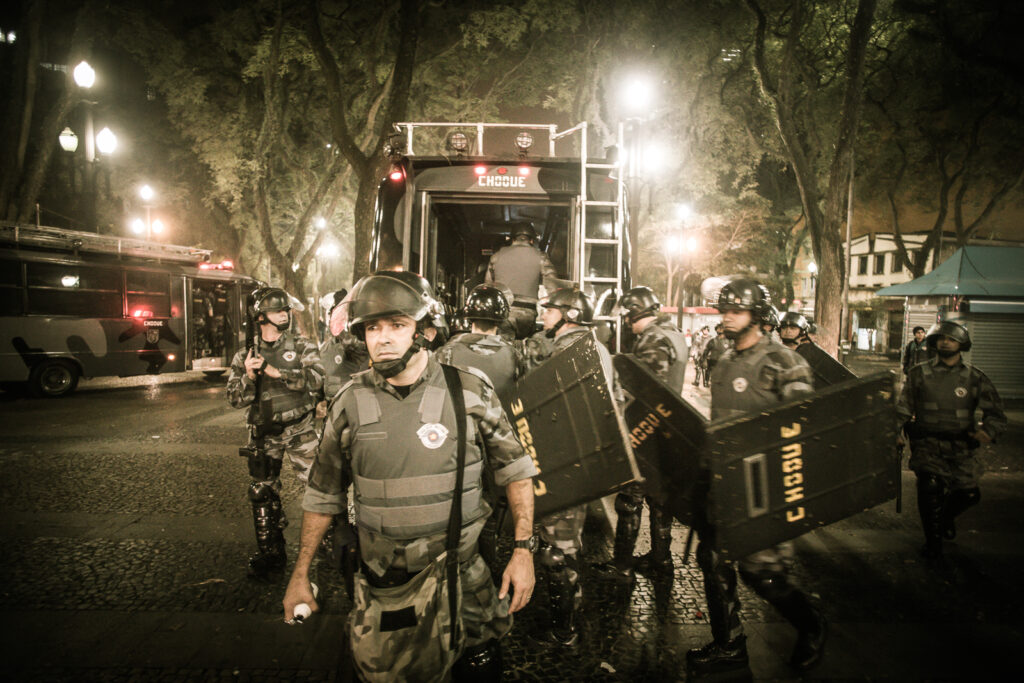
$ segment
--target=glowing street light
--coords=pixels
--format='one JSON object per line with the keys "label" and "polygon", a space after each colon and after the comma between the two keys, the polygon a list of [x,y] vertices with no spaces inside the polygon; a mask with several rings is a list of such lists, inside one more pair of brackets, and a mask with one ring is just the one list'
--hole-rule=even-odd
{"label": "glowing street light", "polygon": [[73,77],[77,86],[84,88],[90,88],[94,85],[96,77],[95,70],[86,61],[82,61],[73,69]]}
{"label": "glowing street light", "polygon": [[163,233],[165,227],[163,223],[160,219],[154,219],[151,224],[151,232],[154,234],[159,234]]}
{"label": "glowing street light", "polygon": [[650,78],[645,75],[634,75],[626,80],[622,92],[623,103],[626,110],[635,115],[645,113],[653,102],[655,90]]}
{"label": "glowing street light", "polygon": [[147,202],[151,201],[155,195],[153,188],[147,184],[143,184],[139,190],[139,194],[142,199]]}
{"label": "glowing street light", "polygon": [[117,137],[108,127],[104,127],[96,136],[96,145],[101,154],[106,155],[110,155],[116,150],[118,143]]}
{"label": "glowing street light", "polygon": [[694,212],[690,204],[686,203],[678,203],[675,207],[675,212],[677,220],[685,222],[689,220],[694,216]]}
{"label": "glowing street light", "polygon": [[59,136],[59,142],[62,149],[67,152],[74,153],[78,147],[78,137],[72,130],[70,127],[65,127]]}

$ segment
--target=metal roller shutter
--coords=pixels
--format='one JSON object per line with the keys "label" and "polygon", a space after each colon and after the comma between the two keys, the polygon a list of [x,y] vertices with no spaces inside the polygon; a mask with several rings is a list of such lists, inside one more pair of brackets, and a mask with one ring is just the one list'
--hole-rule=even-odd
{"label": "metal roller shutter", "polygon": [[1021,345],[1024,340],[1024,316],[1016,315],[982,314],[972,314],[970,318],[970,332],[972,347],[968,361],[978,367],[990,378],[1003,399],[1024,397],[1024,353],[1021,349]]}

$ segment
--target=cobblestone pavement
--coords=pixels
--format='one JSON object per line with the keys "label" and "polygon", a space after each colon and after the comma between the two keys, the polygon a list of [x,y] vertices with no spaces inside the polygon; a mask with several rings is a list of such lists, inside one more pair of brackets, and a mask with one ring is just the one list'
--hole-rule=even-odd
{"label": "cobblestone pavement", "polygon": [[[92,386],[64,400],[47,401],[0,394],[0,537],[4,548],[0,566],[0,654],[10,681],[346,681],[342,641],[344,620],[350,606],[336,571],[322,563],[315,570],[324,595],[321,612],[300,628],[280,623],[284,580],[263,584],[245,578],[245,559],[254,548],[246,488],[246,467],[235,452],[244,438],[241,413],[227,407],[221,383],[196,380],[118,388]],[[928,571],[915,554],[921,540],[911,473],[904,472],[905,512],[897,516],[892,502],[799,538],[795,575],[807,590],[819,597],[832,626],[829,650],[815,678],[963,679],[1003,677],[1023,644],[1021,612],[1024,602],[1019,566],[1024,550],[1024,422],[1017,420],[1003,443],[984,452],[988,470],[981,505],[963,516],[952,555],[955,571],[945,578]],[[583,642],[573,651],[532,651],[525,635],[542,627],[546,616],[546,588],[541,580],[533,603],[520,615],[504,647],[508,681],[685,681],[684,652],[709,638],[701,578],[693,559],[681,561],[687,529],[678,524],[673,532],[674,581],[652,581],[642,575],[628,588],[598,581],[584,568]],[[785,662],[796,636],[772,608],[741,586],[742,614],[749,638],[754,679],[792,679]],[[585,531],[585,566],[610,557],[609,522],[596,504]],[[292,558],[298,545],[300,485],[286,464],[283,495],[292,524],[286,533]],[[706,392],[688,386],[687,399],[706,408]],[[646,522],[636,553],[647,550]]]}

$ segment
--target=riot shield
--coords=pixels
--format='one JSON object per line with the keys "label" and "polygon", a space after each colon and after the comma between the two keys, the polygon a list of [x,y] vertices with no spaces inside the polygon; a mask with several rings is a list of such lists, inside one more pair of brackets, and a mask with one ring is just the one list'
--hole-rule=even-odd
{"label": "riot shield", "polygon": [[806,343],[796,346],[796,352],[804,358],[810,366],[815,379],[815,388],[819,390],[829,386],[847,381],[857,377],[854,373],[815,343]]}
{"label": "riot shield", "polygon": [[591,334],[562,350],[517,382],[510,419],[523,446],[532,457],[541,473],[534,479],[535,518],[603,497],[641,479],[623,422],[611,390],[611,381],[602,365],[596,340]]}
{"label": "riot shield", "polygon": [[782,404],[773,409],[712,422],[706,426],[710,468],[709,519],[716,528],[719,549],[727,558],[736,559],[860,512],[897,496],[898,466],[895,460],[896,422],[894,418],[892,373],[879,373],[823,389],[807,398]]}
{"label": "riot shield", "polygon": [[634,454],[644,482],[645,493],[683,523],[692,527],[695,503],[702,504],[704,497],[698,486],[699,481],[706,483],[704,459],[706,455],[706,418],[632,355],[619,354],[613,359],[621,386],[633,397],[625,411],[625,420]]}

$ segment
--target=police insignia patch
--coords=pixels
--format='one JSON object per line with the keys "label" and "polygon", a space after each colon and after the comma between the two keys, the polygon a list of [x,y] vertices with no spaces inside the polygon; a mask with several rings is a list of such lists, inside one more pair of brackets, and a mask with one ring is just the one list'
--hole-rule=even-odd
{"label": "police insignia patch", "polygon": [[339,354],[337,355],[336,355],[334,360],[337,365],[341,365],[343,363],[343,359],[341,355]]}
{"label": "police insignia patch", "polygon": [[967,394],[967,389],[964,387],[957,387],[954,392],[958,398],[964,398]]}
{"label": "police insignia patch", "polygon": [[424,446],[430,449],[435,449],[440,447],[445,441],[449,431],[446,427],[439,423],[423,424],[416,433]]}
{"label": "police insignia patch", "polygon": [[733,380],[732,385],[735,392],[740,393],[744,392],[748,386],[748,382],[746,378],[738,377]]}
{"label": "police insignia patch", "polygon": [[283,359],[289,363],[295,359],[297,355],[295,351],[290,350],[283,353]]}

